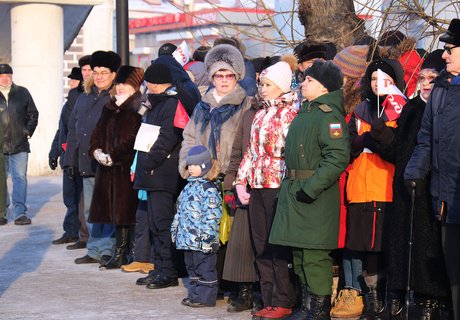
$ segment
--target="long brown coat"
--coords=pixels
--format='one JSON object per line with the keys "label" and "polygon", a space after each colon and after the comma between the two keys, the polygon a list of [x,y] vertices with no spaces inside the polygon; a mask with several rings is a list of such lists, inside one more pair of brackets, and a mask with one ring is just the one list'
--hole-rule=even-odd
{"label": "long brown coat", "polygon": [[114,164],[110,167],[98,165],[96,173],[94,192],[88,221],[92,223],[110,223],[118,225],[135,225],[135,214],[138,202],[137,195],[137,191],[133,189],[133,184],[130,179],[130,169],[135,153],[133,148],[136,135],[141,123],[141,116],[136,112],[139,105],[141,96],[139,91],[126,100],[122,105],[118,107],[113,99],[105,106],[97,125],[93,132],[89,152],[92,157],[95,149],[102,149],[102,152],[109,154]]}

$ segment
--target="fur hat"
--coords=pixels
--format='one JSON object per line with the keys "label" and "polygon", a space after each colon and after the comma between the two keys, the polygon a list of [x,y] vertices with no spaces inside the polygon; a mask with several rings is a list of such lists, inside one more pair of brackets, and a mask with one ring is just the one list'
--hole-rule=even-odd
{"label": "fur hat", "polygon": [[83,79],[81,71],[82,70],[78,67],[73,67],[70,74],[67,76],[69,79],[82,81]]}
{"label": "fur hat", "polygon": [[80,68],[81,68],[86,65],[90,65],[91,63],[91,55],[86,55],[82,57],[81,57],[78,62]]}
{"label": "fur hat", "polygon": [[238,81],[244,78],[245,74],[245,65],[243,57],[239,50],[234,46],[227,44],[221,44],[213,47],[206,55],[204,63],[209,76],[209,80],[211,81],[214,74],[218,71],[222,69],[230,70],[235,74]]}
{"label": "fur hat", "polygon": [[313,43],[308,41],[304,41],[295,47],[293,51],[298,60],[298,64],[312,59],[318,58],[327,59],[328,55],[328,50],[325,45],[318,43]]}
{"label": "fur hat", "polygon": [[171,72],[168,66],[163,64],[158,63],[154,63],[149,66],[146,70],[144,76],[145,81],[155,84],[159,84],[172,83],[172,77]]}
{"label": "fur hat", "polygon": [[116,53],[112,51],[95,51],[91,56],[91,60],[90,65],[92,70],[96,67],[105,67],[109,69],[113,72],[116,72],[120,66],[121,62],[121,60],[120,56]]}
{"label": "fur hat", "polygon": [[125,83],[131,85],[136,91],[139,90],[139,89],[144,77],[144,70],[141,68],[131,66],[127,65],[122,65],[119,69],[115,78],[114,82],[117,83]]}
{"label": "fur hat", "polygon": [[199,46],[194,52],[192,57],[194,61],[199,61],[204,62],[205,57],[207,53],[210,49],[210,47],[204,46]]}
{"label": "fur hat", "polygon": [[460,46],[460,19],[452,19],[449,25],[448,29],[444,34],[440,36],[439,41],[443,42],[457,46]]}
{"label": "fur hat", "polygon": [[207,173],[208,173],[212,166],[212,159],[209,151],[206,147],[202,145],[198,145],[191,148],[188,152],[186,158],[186,166],[193,165],[197,165],[201,167],[202,173],[201,171],[201,176],[203,176]]}
{"label": "fur hat", "polygon": [[291,90],[292,72],[290,66],[287,62],[281,61],[263,70],[260,74],[259,79],[266,78],[273,82],[277,87],[281,89],[283,93],[287,93]]}
{"label": "fur hat", "polygon": [[342,50],[334,57],[333,61],[341,70],[343,74],[351,78],[361,78],[364,74],[366,70],[367,64],[366,60],[368,55],[369,48],[366,44],[361,46],[351,46],[347,47]]}
{"label": "fur hat", "polygon": [[406,39],[406,36],[401,32],[397,30],[389,30],[391,31],[387,31],[382,34],[378,43],[379,46],[384,46],[382,47],[390,46],[394,47],[401,43],[402,41]]}
{"label": "fur hat", "polygon": [[444,51],[443,49],[437,49],[427,55],[421,67],[421,69],[433,69],[437,71],[438,73],[445,68],[446,64],[446,62],[442,57],[442,55]]}
{"label": "fur hat", "polygon": [[11,66],[8,64],[0,64],[0,74],[13,74],[13,70]]}
{"label": "fur hat", "polygon": [[177,46],[171,43],[164,43],[158,50],[158,56],[167,55],[172,55],[173,53],[177,48]]}
{"label": "fur hat", "polygon": [[313,78],[319,82],[330,92],[338,90],[342,87],[343,83],[343,75],[339,67],[335,65],[332,61],[315,60],[311,67],[305,71],[305,77],[309,76]]}

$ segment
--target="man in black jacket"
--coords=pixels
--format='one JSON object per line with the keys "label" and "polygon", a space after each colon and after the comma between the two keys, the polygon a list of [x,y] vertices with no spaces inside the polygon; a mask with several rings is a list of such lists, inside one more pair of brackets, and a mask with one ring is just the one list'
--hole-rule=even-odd
{"label": "man in black jacket", "polygon": [[10,65],[6,64],[0,64],[0,115],[4,130],[4,134],[3,153],[5,157],[5,165],[7,174],[11,175],[13,184],[12,197],[12,205],[14,221],[15,225],[26,225],[31,224],[31,220],[27,215],[26,197],[27,193],[27,175],[28,153],[30,153],[30,146],[28,141],[34,132],[38,122],[38,117],[39,113],[36,107],[31,95],[27,89],[13,83],[12,78],[13,71]]}

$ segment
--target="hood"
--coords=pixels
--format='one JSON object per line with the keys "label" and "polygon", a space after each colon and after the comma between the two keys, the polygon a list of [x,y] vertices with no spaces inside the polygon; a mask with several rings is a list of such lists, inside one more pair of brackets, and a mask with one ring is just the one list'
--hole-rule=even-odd
{"label": "hood", "polygon": [[312,103],[318,104],[318,105],[322,104],[326,104],[338,112],[342,115],[345,116],[345,112],[343,106],[344,98],[342,89],[340,89],[323,95],[313,100]]}
{"label": "hood", "polygon": [[372,91],[371,86],[371,76],[376,64],[382,62],[388,66],[392,69],[396,79],[394,79],[396,85],[401,92],[404,92],[405,86],[404,76],[404,72],[401,65],[398,61],[390,59],[380,59],[374,61],[370,63],[366,70],[364,77],[362,78],[362,82],[364,99],[368,99],[374,101],[378,100]]}

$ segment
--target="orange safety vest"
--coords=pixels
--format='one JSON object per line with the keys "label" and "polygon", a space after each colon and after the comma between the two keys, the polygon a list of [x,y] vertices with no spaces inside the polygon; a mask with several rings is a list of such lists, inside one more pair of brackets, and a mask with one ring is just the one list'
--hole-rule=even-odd
{"label": "orange safety vest", "polygon": [[[379,202],[392,202],[393,196],[393,192],[392,187],[395,168],[394,165],[384,160],[377,154],[366,148],[363,151],[352,163],[349,172],[346,190],[347,196],[349,203],[363,203],[376,201]],[[356,125],[358,134],[360,135],[371,130],[370,124],[356,117]],[[396,121],[389,121],[385,123],[387,126],[395,128],[397,125]]]}

